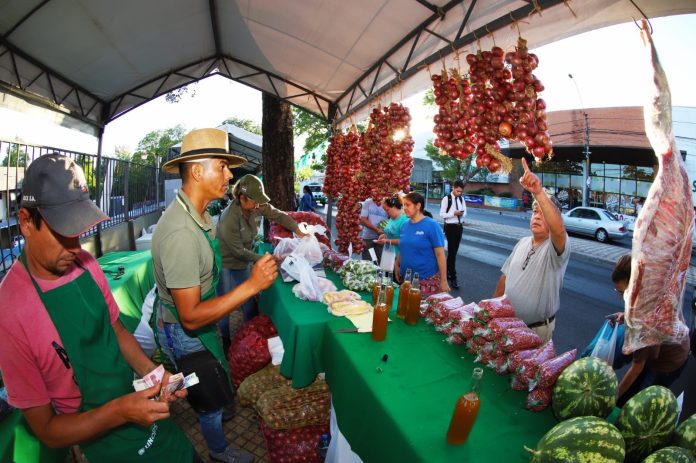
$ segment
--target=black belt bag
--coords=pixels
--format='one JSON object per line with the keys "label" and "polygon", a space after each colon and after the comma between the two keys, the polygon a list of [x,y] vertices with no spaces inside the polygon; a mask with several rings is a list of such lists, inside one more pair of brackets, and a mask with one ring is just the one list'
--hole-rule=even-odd
{"label": "black belt bag", "polygon": [[226,372],[218,360],[207,349],[181,357],[176,361],[180,372],[187,376],[195,371],[198,378],[199,383],[187,389],[188,393],[187,399],[194,410],[198,413],[203,413],[213,411],[233,402],[233,393],[230,387]]}

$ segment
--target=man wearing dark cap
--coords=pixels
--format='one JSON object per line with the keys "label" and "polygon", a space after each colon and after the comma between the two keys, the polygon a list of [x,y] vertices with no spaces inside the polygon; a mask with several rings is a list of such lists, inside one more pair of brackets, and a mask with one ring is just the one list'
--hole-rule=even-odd
{"label": "man wearing dark cap", "polygon": [[[272,284],[277,275],[277,265],[270,254],[261,257],[254,266],[248,279],[233,290],[218,297],[215,293],[221,268],[221,254],[214,224],[206,209],[209,201],[225,196],[232,175],[230,168],[242,165],[246,160],[229,153],[227,132],[217,129],[199,129],[189,133],[183,138],[180,156],[165,163],[162,167],[166,172],[181,175],[182,186],[158,223],[152,239],[152,250],[155,278],[160,299],[156,306],[158,338],[163,349],[180,370],[194,359],[204,359],[207,365],[224,369],[224,383],[220,385],[201,383],[199,392],[190,391],[190,401],[198,413],[200,426],[213,460],[231,463],[247,463],[253,461],[253,456],[247,452],[231,448],[224,434],[222,424],[222,406],[230,400],[217,400],[231,393],[228,366],[216,328],[216,322],[241,306],[244,302]],[[213,385],[222,389],[213,391]]]}
{"label": "man wearing dark cap", "polygon": [[517,315],[521,319],[545,341],[551,340],[555,326],[555,317],[560,305],[560,293],[570,254],[570,243],[562,220],[559,201],[545,192],[538,177],[530,171],[524,158],[522,158],[524,173],[519,183],[534,196],[533,212],[530,224],[532,236],[520,239],[501,269],[502,274],[495,290],[494,297],[507,295]]}
{"label": "man wearing dark cap", "polygon": [[[19,261],[14,264],[0,285],[0,363],[10,402],[20,410],[39,439],[50,447],[66,447],[79,444],[91,462],[119,462],[136,460],[190,462],[195,458],[192,446],[169,417],[169,401],[186,395],[183,390],[160,400],[149,400],[159,395],[161,384],[139,392],[132,392],[133,371],[142,377],[156,367],[118,319],[119,311],[97,261],[80,246],[79,236],[108,217],[90,201],[88,187],[82,169],[69,158],[56,154],[47,154],[32,162],[25,173],[18,220],[26,244]],[[169,374],[164,374],[163,383],[168,382]]]}

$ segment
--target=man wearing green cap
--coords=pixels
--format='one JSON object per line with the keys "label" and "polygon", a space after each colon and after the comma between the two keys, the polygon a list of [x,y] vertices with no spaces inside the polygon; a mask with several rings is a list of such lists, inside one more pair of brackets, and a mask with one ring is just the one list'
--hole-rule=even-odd
{"label": "man wearing green cap", "polygon": [[155,278],[160,299],[156,306],[158,339],[163,350],[181,370],[183,365],[193,363],[204,367],[198,359],[205,359],[206,370],[194,369],[197,373],[224,370],[222,382],[210,381],[189,389],[189,399],[195,397],[202,398],[201,402],[190,401],[197,411],[202,432],[213,460],[230,463],[250,463],[254,457],[249,453],[229,446],[222,427],[222,397],[232,398],[228,366],[216,329],[216,322],[229,314],[247,300],[272,284],[277,275],[277,265],[269,253],[259,258],[248,279],[234,290],[217,297],[215,292],[221,267],[220,247],[212,219],[206,210],[209,201],[224,197],[232,177],[230,168],[242,165],[246,160],[229,153],[227,132],[216,129],[199,129],[189,133],[183,138],[180,156],[165,163],[162,167],[166,172],[181,175],[182,187],[159,221],[152,240],[152,250]]}
{"label": "man wearing green cap", "polygon": [[[270,204],[270,199],[265,193],[262,181],[256,176],[249,174],[240,178],[232,189],[233,201],[225,210],[221,216],[217,228],[222,255],[222,264],[223,268],[218,289],[220,293],[227,293],[248,279],[250,265],[258,261],[262,256],[253,251],[253,242],[257,235],[260,222],[262,217],[272,220],[301,237],[306,235],[299,230],[297,223],[286,213],[277,209]],[[250,299],[243,305],[244,321],[249,320],[258,314],[258,309],[254,299]],[[229,319],[226,317],[221,320],[220,325],[224,346],[228,347],[230,342]]]}
{"label": "man wearing green cap", "polygon": [[[20,409],[37,437],[49,447],[66,447],[79,444],[91,462],[161,461],[189,463],[197,458],[190,443],[169,417],[169,401],[186,395],[184,390],[157,400],[150,400],[160,393],[160,384],[139,392],[133,392],[133,371],[142,377],[156,367],[119,320],[119,310],[97,261],[80,247],[80,235],[108,218],[89,198],[89,191],[83,170],[68,157],[57,154],[47,154],[33,161],[25,172],[18,221],[26,244],[19,260],[14,264],[0,285],[0,363],[10,402]],[[165,373],[162,383],[168,383],[169,373]]]}

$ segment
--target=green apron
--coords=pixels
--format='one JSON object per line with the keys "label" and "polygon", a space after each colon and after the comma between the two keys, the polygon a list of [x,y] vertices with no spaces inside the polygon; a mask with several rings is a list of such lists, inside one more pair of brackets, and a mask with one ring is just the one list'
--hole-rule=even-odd
{"label": "green apron", "polygon": [[[50,291],[43,292],[31,274],[23,252],[21,259],[41,300],[58,332],[67,356],[64,361],[73,367],[73,379],[78,386],[82,397],[80,407],[82,412],[97,408],[114,399],[133,392],[133,372],[121,353],[116,335],[111,325],[108,307],[101,290],[87,270],[83,268],[83,273],[74,280]],[[116,463],[130,461],[172,461],[190,463],[193,459],[193,448],[185,436],[170,418],[145,427],[132,423],[127,423],[111,430],[104,435],[80,445],[90,462],[101,463]]]}
{"label": "green apron", "polygon": [[[203,345],[221,364],[227,375],[228,381],[230,386],[230,390],[234,391],[231,382],[231,377],[227,360],[225,356],[221,341],[218,336],[216,323],[212,323],[196,330],[186,330],[187,333],[199,339]],[[201,301],[205,301],[216,297],[216,289],[218,285],[221,268],[222,259],[220,247],[217,237],[211,240],[207,232],[194,220],[208,242],[214,255],[213,274],[213,283],[211,289],[201,296]],[[180,319],[176,307],[160,300],[162,305],[170,311],[180,325]],[[177,194],[177,201],[189,214],[191,213]]]}

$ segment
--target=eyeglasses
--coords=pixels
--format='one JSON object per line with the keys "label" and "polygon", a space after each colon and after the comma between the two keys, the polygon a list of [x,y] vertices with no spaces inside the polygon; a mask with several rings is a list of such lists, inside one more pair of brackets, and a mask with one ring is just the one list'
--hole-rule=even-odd
{"label": "eyeglasses", "polygon": [[522,270],[524,271],[528,265],[531,257],[535,254],[536,250],[536,248],[532,247],[528,253],[524,261],[522,266]]}

